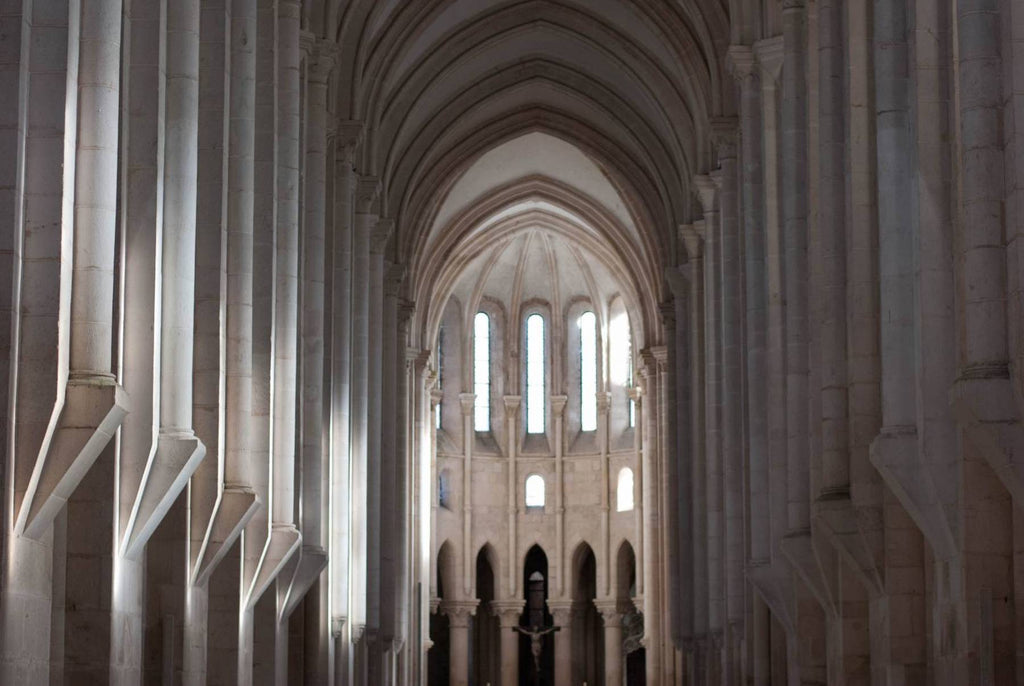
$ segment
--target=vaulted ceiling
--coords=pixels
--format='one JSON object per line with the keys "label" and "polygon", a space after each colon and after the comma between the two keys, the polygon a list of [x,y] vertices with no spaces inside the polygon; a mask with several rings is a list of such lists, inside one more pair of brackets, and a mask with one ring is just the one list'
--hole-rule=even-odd
{"label": "vaulted ceiling", "polygon": [[[441,272],[425,270],[438,255],[440,241],[463,245],[452,232],[471,232],[473,227],[453,228],[483,202],[502,214],[503,226],[518,212],[607,231],[604,249],[621,254],[633,288],[650,301],[642,321],[654,316],[664,294],[660,270],[681,261],[676,228],[699,214],[691,178],[711,165],[710,123],[733,108],[724,59],[730,42],[729,0],[329,0],[307,7],[307,26],[315,33],[336,39],[339,46],[335,108],[340,119],[363,123],[366,133],[355,163],[359,173],[380,179],[382,215],[395,220],[394,258],[409,265],[415,291],[438,285]],[[511,144],[519,155],[494,155]],[[477,228],[490,219],[477,213]]]}

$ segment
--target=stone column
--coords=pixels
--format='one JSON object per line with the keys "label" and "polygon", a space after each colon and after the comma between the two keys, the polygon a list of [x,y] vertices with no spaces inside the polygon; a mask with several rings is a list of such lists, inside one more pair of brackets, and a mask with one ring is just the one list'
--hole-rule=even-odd
{"label": "stone column", "polygon": [[601,535],[600,544],[603,550],[599,564],[603,566],[604,588],[598,588],[598,594],[611,594],[611,567],[614,555],[610,535],[610,519],[612,483],[609,449],[611,394],[607,391],[599,391],[597,396],[598,437],[601,463]]}
{"label": "stone column", "polygon": [[645,622],[646,674],[648,686],[660,686],[662,680],[661,591],[662,585],[661,570],[659,492],[660,483],[658,446],[659,384],[656,359],[649,351],[645,356],[642,372],[644,391],[642,466],[643,535],[644,545],[642,573],[644,577],[643,603]]}
{"label": "stone column", "polygon": [[572,612],[573,600],[550,600],[546,603],[553,618],[554,626],[559,627],[559,631],[554,633],[554,686],[572,686]]}
{"label": "stone column", "polygon": [[[508,560],[516,560],[518,540],[517,528],[518,518],[518,473],[516,460],[518,441],[517,422],[521,400],[521,396],[515,395],[504,396],[504,404],[506,415],[507,454],[508,458],[507,486],[508,544]],[[516,565],[508,564],[508,595],[514,597],[517,593],[517,584],[519,573]]]}
{"label": "stone column", "polygon": [[618,607],[617,600],[612,600],[595,601],[595,605],[601,614],[604,628],[604,649],[605,677],[604,686],[621,686],[623,681],[623,653],[622,624],[623,616]]}
{"label": "stone column", "polygon": [[381,633],[382,623],[382,596],[384,589],[382,577],[383,532],[382,525],[382,494],[383,472],[382,455],[385,391],[383,382],[385,321],[384,304],[384,255],[393,224],[388,218],[381,218],[376,223],[370,237],[369,274],[368,368],[367,480],[367,556],[366,563],[367,585],[367,620],[365,638],[369,651],[367,679],[369,684],[382,684],[383,646]]}
{"label": "stone column", "polygon": [[692,577],[690,595],[692,602],[691,638],[688,642],[688,659],[692,664],[690,670],[694,684],[704,684],[706,659],[702,648],[704,641],[696,640],[708,631],[708,567],[707,493],[706,489],[707,469],[705,418],[705,367],[704,363],[705,345],[704,317],[705,305],[704,294],[705,284],[703,251],[705,224],[703,220],[698,220],[691,226],[683,226],[682,239],[687,249],[688,260],[684,268],[691,290],[687,305],[688,338],[687,344],[692,352],[690,359],[690,405],[693,409],[691,424],[691,441],[692,459],[690,491],[680,496],[690,498],[692,526]]}
{"label": "stone column", "polygon": [[[723,480],[721,451],[720,304],[721,279],[720,238],[718,211],[718,188],[712,176],[700,176],[695,179],[704,211],[704,252],[705,370],[705,471],[707,594],[707,627],[710,632],[722,631],[725,620],[725,555],[723,497]],[[712,683],[720,681],[721,660],[716,656],[709,656],[707,661],[708,677]]]}
{"label": "stone column", "polygon": [[565,546],[564,525],[565,515],[563,477],[564,467],[563,463],[564,441],[564,410],[567,400],[567,396],[561,395],[552,395],[550,399],[552,416],[555,424],[554,429],[555,462],[556,469],[555,488],[555,511],[556,535],[557,575],[556,594],[561,597],[565,594],[566,580],[568,573],[567,551]]}
{"label": "stone column", "polygon": [[492,611],[498,616],[500,629],[500,663],[501,683],[491,686],[519,686],[519,651],[520,633],[513,628],[518,626],[525,603],[523,600],[515,600],[491,601]]}
{"label": "stone column", "polygon": [[449,617],[449,640],[450,644],[449,663],[449,686],[469,686],[469,653],[470,649],[469,634],[470,618],[475,615],[479,600],[469,600],[467,601],[444,601],[441,607],[442,611]]}
{"label": "stone column", "polygon": [[807,211],[807,99],[806,14],[805,0],[785,0],[783,8],[784,45],[781,117],[782,143],[782,230],[785,254],[785,273],[784,277],[786,344],[785,348],[787,413],[788,499],[787,535],[810,535],[808,427],[808,345],[809,333],[808,312]]}
{"label": "stone column", "polygon": [[134,544],[143,543],[163,518],[207,452],[192,430],[192,384],[180,382],[191,377],[193,365],[196,215],[191,209],[195,206],[197,193],[199,3],[190,0],[167,7],[167,71],[165,129],[161,312],[160,399],[160,432],[150,485],[139,497],[148,495],[153,506],[143,508],[148,516],[135,524]]}
{"label": "stone column", "polygon": [[462,499],[463,503],[462,519],[463,531],[463,591],[466,596],[472,596],[472,574],[475,567],[472,540],[472,469],[473,447],[475,442],[474,419],[475,393],[463,393],[459,395],[463,424],[463,450],[464,450]]}
{"label": "stone column", "polygon": [[761,81],[752,48],[737,45],[730,48],[729,59],[732,73],[738,84],[740,97],[741,190],[743,249],[745,260],[745,342],[748,440],[747,445],[750,527],[749,555],[752,561],[763,565],[769,561],[770,544],[767,431],[768,389],[766,374],[767,287],[765,256],[765,228],[763,224]]}
{"label": "stone column", "polygon": [[352,244],[352,297],[351,400],[351,469],[350,473],[351,499],[351,549],[349,565],[351,606],[349,618],[354,649],[354,658],[358,666],[354,679],[354,686],[365,684],[366,655],[366,640],[362,637],[367,621],[367,584],[368,532],[366,515],[369,503],[368,498],[369,382],[370,248],[371,235],[377,221],[377,199],[380,183],[372,177],[361,177],[358,181],[355,197],[355,227]]}
{"label": "stone column", "polygon": [[[763,131],[763,152],[765,268],[767,314],[766,329],[766,380],[769,388],[782,389],[785,384],[785,333],[783,285],[783,261],[779,205],[779,152],[778,89],[783,57],[781,35],[754,43],[754,52],[760,69]],[[769,499],[770,540],[773,564],[782,562],[779,546],[786,529],[787,511],[786,438],[786,398],[777,392],[767,407],[767,448]]]}
{"label": "stone column", "polygon": [[355,486],[350,480],[353,454],[352,395],[353,310],[353,244],[355,231],[355,201],[356,177],[353,167],[356,150],[362,135],[362,125],[356,122],[342,122],[338,127],[335,177],[333,231],[334,263],[332,306],[331,402],[333,419],[331,424],[332,494],[331,549],[334,553],[329,558],[332,599],[331,605],[332,625],[337,626],[334,653],[335,686],[347,686],[351,662],[349,655],[347,635],[350,628],[350,597],[353,506],[354,498],[352,490]]}
{"label": "stone column", "polygon": [[[744,500],[742,390],[740,340],[741,318],[740,238],[738,217],[736,120],[723,119],[715,122],[720,172],[716,177],[719,183],[720,237],[720,264],[721,386],[721,441],[722,445],[725,555],[725,609],[726,621],[730,627],[741,625],[744,617]],[[739,680],[738,639],[731,628],[723,644],[725,648],[723,680],[728,684]]]}

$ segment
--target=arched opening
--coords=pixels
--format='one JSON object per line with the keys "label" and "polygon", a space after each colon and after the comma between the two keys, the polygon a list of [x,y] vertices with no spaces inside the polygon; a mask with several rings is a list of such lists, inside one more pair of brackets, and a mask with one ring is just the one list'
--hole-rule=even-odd
{"label": "arched opening", "polygon": [[533,510],[543,510],[546,501],[545,484],[544,478],[541,475],[533,474],[527,477],[525,484],[525,505],[528,511]]}
{"label": "arched opening", "polygon": [[451,510],[452,508],[452,493],[451,474],[449,469],[442,469],[438,475],[438,506]]}
{"label": "arched opening", "polygon": [[573,558],[573,599],[574,603],[572,617],[572,684],[600,684],[604,678],[604,656],[603,623],[594,601],[597,595],[597,568],[595,554],[589,545],[583,541],[577,548]]}
{"label": "arched opening", "polygon": [[644,618],[635,608],[633,600],[636,596],[636,560],[633,547],[627,540],[620,545],[616,558],[616,586],[615,590],[617,605],[623,613],[623,652],[625,660],[625,676],[627,686],[641,686],[646,683],[645,648],[640,644],[644,634]]}
{"label": "arched opening", "polygon": [[476,560],[476,597],[479,601],[471,626],[472,651],[470,657],[470,666],[471,684],[483,686],[490,684],[495,686],[500,683],[500,629],[497,618],[491,611],[491,602],[496,599],[496,588],[497,568],[495,551],[488,543],[479,550]]}
{"label": "arched opening", "polygon": [[454,599],[456,581],[455,552],[451,543],[446,540],[439,549],[436,564],[436,596],[429,622],[429,628],[432,644],[428,654],[428,678],[431,685],[439,685],[448,684],[450,671],[450,629],[448,617],[442,612],[437,611],[440,601]]}
{"label": "arched opening", "polygon": [[[546,554],[540,546],[534,545],[528,551],[524,561],[522,585],[525,603],[523,614],[520,618],[520,625],[532,629],[551,627],[552,619],[547,607],[548,589],[548,563]],[[554,665],[554,640],[550,633],[540,639],[540,656],[535,662],[530,637],[523,635],[519,637],[519,670],[521,686],[549,686],[553,683]]]}
{"label": "arched opening", "polygon": [[632,469],[628,467],[624,467],[619,472],[617,480],[616,509],[619,513],[634,510],[634,477]]}

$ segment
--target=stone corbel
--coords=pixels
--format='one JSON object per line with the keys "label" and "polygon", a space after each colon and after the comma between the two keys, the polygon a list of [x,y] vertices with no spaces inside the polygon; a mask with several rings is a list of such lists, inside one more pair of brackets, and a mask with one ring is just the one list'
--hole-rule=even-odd
{"label": "stone corbel", "polygon": [[21,502],[15,528],[16,533],[36,540],[44,534],[114,435],[129,410],[128,394],[111,375],[72,375],[67,382],[62,403],[55,409],[58,416],[55,427],[49,432],[43,442]]}
{"label": "stone corbel", "polygon": [[566,395],[552,395],[550,397],[552,412],[554,417],[559,418],[563,416],[564,411],[568,398]]}
{"label": "stone corbel", "polygon": [[[883,427],[870,446],[870,461],[930,543],[938,559],[950,559],[958,554],[959,549],[938,490],[933,480],[933,473],[920,454],[919,438],[915,426]],[[954,398],[954,415],[958,402]]]}
{"label": "stone corbel", "polygon": [[[718,187],[710,174],[701,174],[693,177],[694,184],[696,188],[702,207],[705,216],[717,211],[717,201]],[[700,235],[703,243],[704,234],[703,230]],[[702,227],[706,228],[706,222],[702,222]]]}
{"label": "stone corbel", "polygon": [[331,629],[330,629],[332,637],[336,639],[341,637],[343,633],[345,624],[347,623],[347,617],[342,615],[332,617],[331,622]]}
{"label": "stone corbel", "polygon": [[950,393],[950,400],[954,415],[967,441],[983,456],[1011,496],[1016,507],[1024,509],[1024,428],[1020,420],[1020,409],[1024,404],[1014,389],[1010,377],[1008,366],[1003,363],[976,367],[966,370],[955,382]]}
{"label": "stone corbel", "polygon": [[342,120],[335,123],[335,131],[337,143],[337,150],[338,162],[352,168],[355,163],[356,151],[364,140],[365,128],[363,122],[355,120]]}
{"label": "stone corbel", "polygon": [[716,117],[711,120],[712,141],[716,149],[719,162],[724,159],[733,159],[737,157],[737,152],[739,136],[737,117]]}
{"label": "stone corbel", "polygon": [[702,234],[698,232],[695,224],[681,224],[678,228],[680,242],[684,247],[688,261],[692,260],[699,259],[703,256],[703,239]]}
{"label": "stone corbel", "polygon": [[379,213],[379,198],[382,186],[378,178],[371,176],[360,175],[356,184],[355,201],[355,210],[357,214],[367,214],[374,215]]}
{"label": "stone corbel", "polygon": [[739,82],[758,76],[757,61],[752,47],[744,45],[733,45],[729,47],[726,57],[726,67],[730,74]]}
{"label": "stone corbel", "polygon": [[280,607],[279,621],[283,621],[292,614],[314,583],[318,579],[328,563],[328,554],[320,545],[303,545],[298,551],[297,566],[287,586],[287,590]]}
{"label": "stone corbel", "polygon": [[256,573],[243,599],[243,604],[246,609],[252,609],[257,601],[267,589],[282,573],[299,549],[302,542],[301,534],[294,524],[273,524],[269,535],[264,546],[258,565]]}
{"label": "stone corbel", "polygon": [[774,37],[760,40],[753,44],[753,52],[761,72],[763,86],[777,87],[781,75],[784,53],[784,43],[782,34]]}
{"label": "stone corbel", "polygon": [[[383,254],[394,231],[395,221],[385,217],[378,220],[371,234],[370,241],[370,250],[371,254]],[[391,275],[389,274],[385,276],[385,280]],[[404,280],[404,273],[400,277]],[[404,265],[400,268],[404,271]]]}
{"label": "stone corbel", "polygon": [[311,82],[319,84],[326,84],[337,62],[338,46],[332,41],[317,38],[309,48],[310,61],[309,78]]}
{"label": "stone corbel", "polygon": [[810,530],[788,532],[783,538],[780,545],[782,551],[799,578],[807,587],[827,615],[832,618],[840,616],[838,589],[834,587],[836,577],[833,560],[828,556],[835,553],[833,546],[820,535]]}

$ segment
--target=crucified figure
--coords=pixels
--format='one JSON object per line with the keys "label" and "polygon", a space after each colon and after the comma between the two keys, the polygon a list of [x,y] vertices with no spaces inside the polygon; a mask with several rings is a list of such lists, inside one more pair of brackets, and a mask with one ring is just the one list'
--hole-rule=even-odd
{"label": "crucified figure", "polygon": [[535,674],[539,674],[540,670],[540,658],[542,650],[542,639],[546,634],[561,630],[560,627],[553,626],[545,629],[535,626],[530,629],[520,626],[515,626],[511,629],[529,637],[531,641],[531,655],[532,653],[535,669]]}

